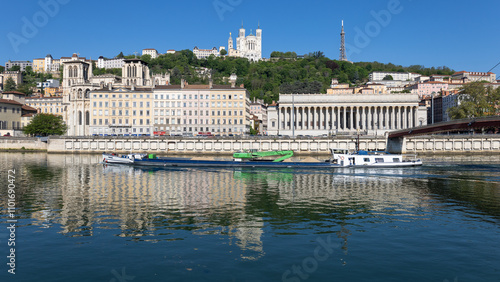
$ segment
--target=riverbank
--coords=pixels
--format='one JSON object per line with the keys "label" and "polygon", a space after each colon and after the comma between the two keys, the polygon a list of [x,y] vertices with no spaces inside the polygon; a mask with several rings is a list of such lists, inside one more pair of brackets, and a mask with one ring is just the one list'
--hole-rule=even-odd
{"label": "riverbank", "polygon": [[[38,138],[4,137],[0,139],[0,151],[63,153],[76,153],[93,154],[105,152],[128,153],[132,151],[137,152],[149,152],[158,154],[181,155],[195,154],[214,155],[230,155],[235,151],[250,150],[268,151],[273,150],[293,150],[296,155],[329,155],[332,148],[356,150],[356,138],[352,136],[346,136],[315,138],[280,138],[274,137],[250,138],[181,138],[129,137],[90,137],[51,137],[45,142]],[[438,135],[404,138],[404,153],[433,154],[487,153],[500,152],[500,135]],[[384,136],[360,136],[359,141],[359,149],[385,151],[388,142]]]}

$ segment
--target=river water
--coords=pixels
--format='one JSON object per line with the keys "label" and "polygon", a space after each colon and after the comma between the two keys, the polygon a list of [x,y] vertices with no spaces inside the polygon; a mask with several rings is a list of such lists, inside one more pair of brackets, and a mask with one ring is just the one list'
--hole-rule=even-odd
{"label": "river water", "polygon": [[[335,169],[329,170],[265,169],[140,169],[116,165],[102,166],[99,155],[58,155],[39,153],[0,153],[1,184],[0,281],[297,281],[500,281],[500,156],[425,157],[423,167],[399,169]],[[14,237],[15,265],[8,265],[12,251],[8,239]],[[15,275],[7,272],[14,267]],[[13,220],[15,228],[8,228]]]}

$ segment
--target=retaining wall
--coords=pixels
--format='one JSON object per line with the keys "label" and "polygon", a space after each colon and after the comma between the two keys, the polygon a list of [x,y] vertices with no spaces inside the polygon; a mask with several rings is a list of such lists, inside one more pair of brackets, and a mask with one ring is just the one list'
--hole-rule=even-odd
{"label": "retaining wall", "polygon": [[[255,149],[263,151],[272,150],[293,150],[298,154],[329,154],[330,148],[348,149],[355,150],[355,138],[351,136],[344,136],[335,138],[302,139],[280,138],[248,138],[244,139],[214,138],[119,138],[86,137],[72,138],[67,137],[49,138],[47,143],[43,142],[38,138],[20,138],[6,137],[0,138],[0,150],[44,150],[50,153],[100,153],[105,152],[127,153],[131,151],[138,152],[150,152],[160,154],[164,153],[175,154],[231,154],[236,151]],[[401,138],[400,150],[404,153],[453,153],[476,152],[500,152],[500,135],[442,135]],[[359,147],[365,150],[386,150],[386,140],[385,136],[371,137],[364,136],[360,138]]]}

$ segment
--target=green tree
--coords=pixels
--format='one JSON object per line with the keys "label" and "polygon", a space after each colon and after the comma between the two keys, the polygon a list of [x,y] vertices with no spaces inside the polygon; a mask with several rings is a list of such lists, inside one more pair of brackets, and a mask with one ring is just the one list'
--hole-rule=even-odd
{"label": "green tree", "polygon": [[31,66],[26,66],[25,71],[28,75],[32,75],[33,74],[33,70]]}
{"label": "green tree", "polygon": [[18,86],[16,90],[17,91],[23,93],[27,95],[31,95],[33,93],[33,89],[32,91],[33,84],[25,83],[23,83],[19,85]]}
{"label": "green tree", "polygon": [[258,130],[252,127],[250,127],[250,131],[249,134],[252,135],[257,135],[258,134]]}
{"label": "green tree", "polygon": [[121,52],[115,57],[118,58],[124,58],[124,56],[123,52]]}
{"label": "green tree", "polygon": [[479,82],[474,82],[464,85],[457,96],[458,105],[448,109],[448,113],[451,119],[475,118],[489,116],[494,116],[499,114],[500,100],[500,88],[495,89],[490,86],[484,86],[484,84]]}
{"label": "green tree", "polygon": [[392,75],[387,75],[382,79],[385,80],[393,80],[393,79]]}
{"label": "green tree", "polygon": [[0,73],[4,72],[5,68],[6,67],[0,66]]}
{"label": "green tree", "polygon": [[14,81],[12,77],[8,77],[5,82],[4,85],[4,91],[13,91],[15,90],[17,86],[15,81]]}
{"label": "green tree", "polygon": [[11,71],[20,71],[20,66],[16,65],[14,66],[13,66],[8,70]]}
{"label": "green tree", "polygon": [[63,120],[61,116],[57,116],[52,114],[45,114],[41,113],[34,116],[30,123],[26,126],[25,126],[23,130],[26,135],[35,136],[63,135],[66,133],[67,127]]}
{"label": "green tree", "polygon": [[223,48],[220,52],[220,55],[224,56],[227,55],[227,51],[224,49]]}

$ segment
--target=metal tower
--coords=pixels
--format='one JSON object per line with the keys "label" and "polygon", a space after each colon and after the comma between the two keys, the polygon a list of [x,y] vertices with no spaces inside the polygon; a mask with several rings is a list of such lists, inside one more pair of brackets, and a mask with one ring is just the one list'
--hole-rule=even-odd
{"label": "metal tower", "polygon": [[342,23],[341,36],[341,40],[340,53],[339,60],[342,61],[347,61],[345,49],[345,34],[343,25],[343,21],[342,19]]}

